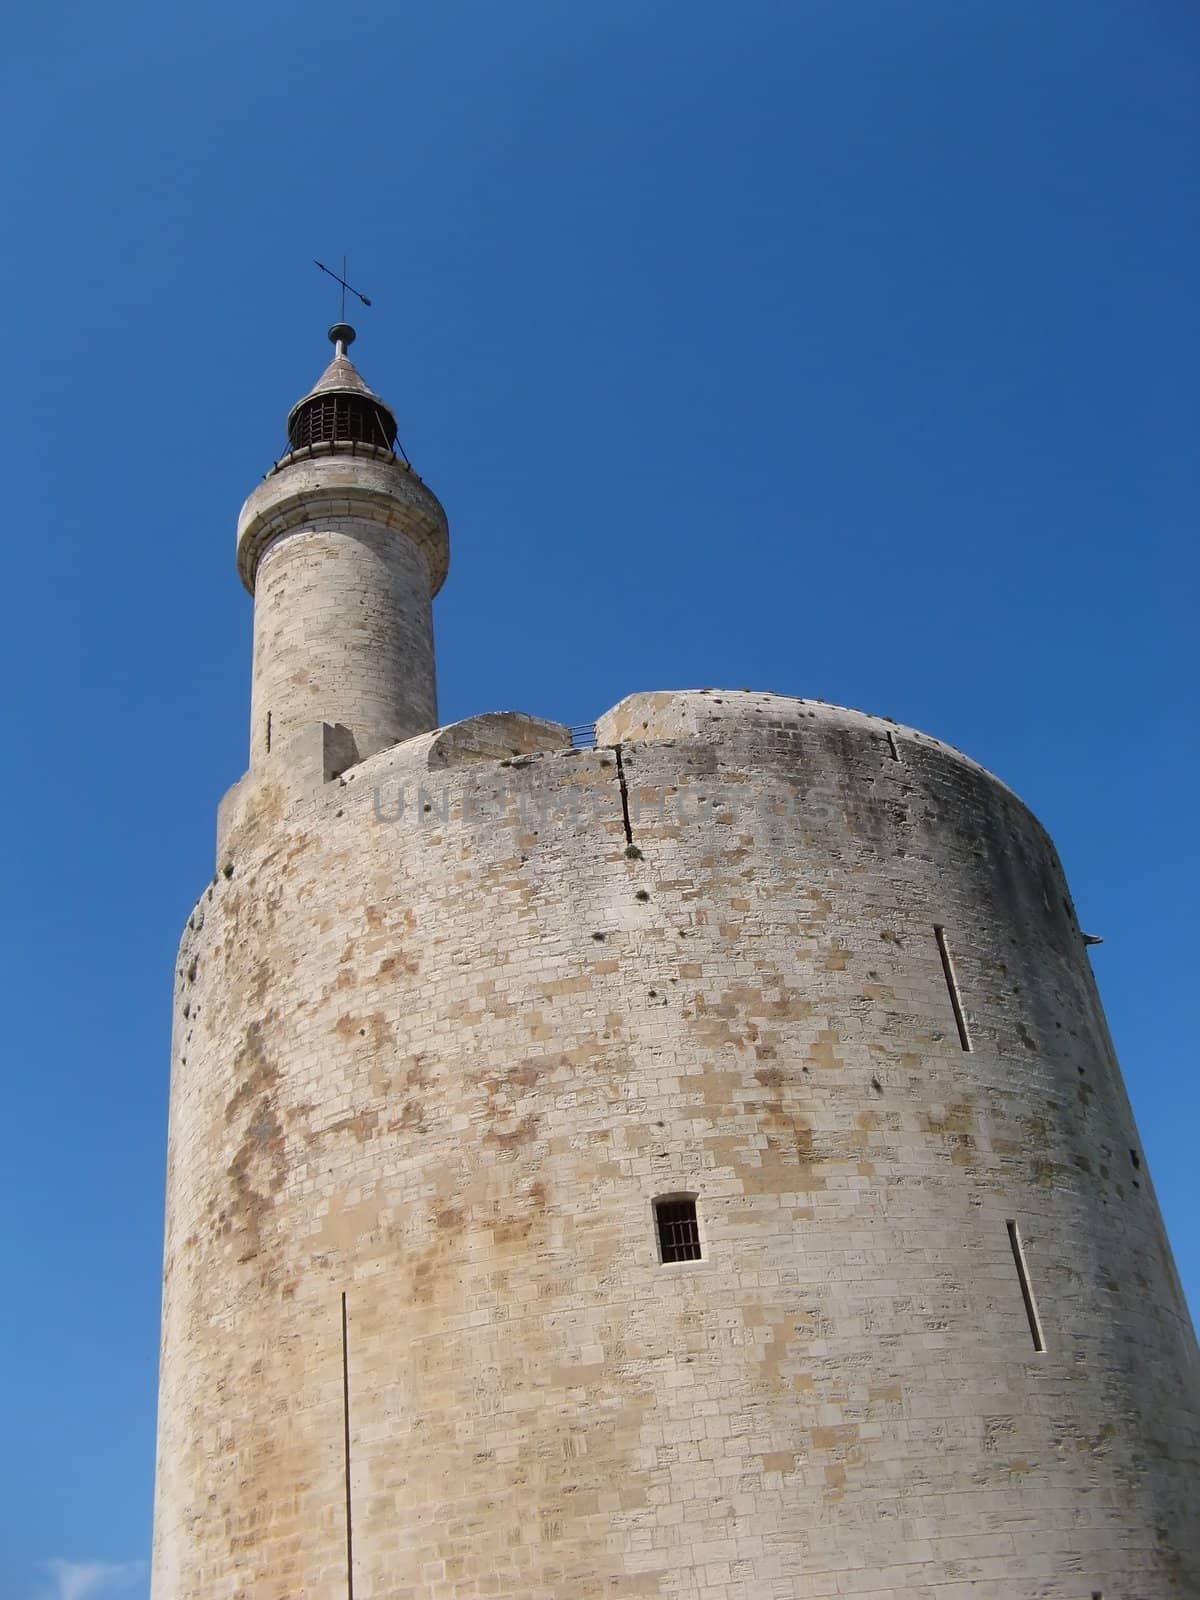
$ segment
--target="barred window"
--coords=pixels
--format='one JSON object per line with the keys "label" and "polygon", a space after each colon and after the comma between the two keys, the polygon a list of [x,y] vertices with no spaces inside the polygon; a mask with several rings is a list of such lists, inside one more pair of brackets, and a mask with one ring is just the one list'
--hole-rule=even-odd
{"label": "barred window", "polygon": [[700,1259],[701,1253],[695,1197],[673,1196],[655,1200],[654,1208],[661,1262],[667,1263]]}

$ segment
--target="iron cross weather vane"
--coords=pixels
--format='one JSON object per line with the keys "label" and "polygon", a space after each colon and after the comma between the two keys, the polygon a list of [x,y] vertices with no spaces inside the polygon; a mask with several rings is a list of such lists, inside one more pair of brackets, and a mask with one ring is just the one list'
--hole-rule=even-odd
{"label": "iron cross weather vane", "polygon": [[345,299],[347,290],[354,295],[365,306],[371,306],[371,300],[364,294],[356,289],[347,282],[346,276],[347,259],[344,255],[341,275],[335,272],[324,264],[314,259],[314,263],[322,271],[339,283],[341,290],[341,302],[340,319],[344,324],[345,318]]}

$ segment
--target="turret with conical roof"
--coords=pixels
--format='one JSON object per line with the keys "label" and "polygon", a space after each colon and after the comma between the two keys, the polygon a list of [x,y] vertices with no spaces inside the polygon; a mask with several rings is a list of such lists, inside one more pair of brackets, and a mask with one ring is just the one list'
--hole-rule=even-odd
{"label": "turret with conical roof", "polygon": [[302,751],[336,749],[338,769],[437,725],[431,602],[445,578],[448,564],[448,530],[444,510],[396,447],[396,420],[390,408],[370,389],[346,354],[355,330],[339,323],[329,331],[335,355],[312,389],[290,410],[287,426],[289,448],[245,503],[238,524],[238,568],[255,602],[251,745],[252,768]]}

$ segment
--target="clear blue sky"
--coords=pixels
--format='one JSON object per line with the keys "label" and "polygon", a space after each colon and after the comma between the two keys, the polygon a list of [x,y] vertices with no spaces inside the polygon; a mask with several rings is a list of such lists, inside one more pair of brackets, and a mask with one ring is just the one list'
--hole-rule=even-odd
{"label": "clear blue sky", "polygon": [[604,0],[370,0],[354,6],[79,4],[9,9],[0,77],[3,207],[6,744],[4,1285],[3,1600],[144,1596],[150,1522],[169,1005],[176,936],[211,868],[215,802],[245,766],[250,606],[233,570],[238,505],[279,450],[286,410],[324,365],[337,296],[309,263],[342,255],[372,298],[354,355],[400,416],[402,440],[451,515],[454,565],[436,612],[444,721],[503,706],[584,722],[635,688],[724,685],[817,696],[897,717],[960,745],[1025,796],[1059,842],[1084,924],[1107,938],[1093,956],[1182,1272],[1200,1302],[1193,1176],[1200,1095],[1192,1060],[1196,954],[1194,620],[1196,586],[1200,16],[1191,0]]}

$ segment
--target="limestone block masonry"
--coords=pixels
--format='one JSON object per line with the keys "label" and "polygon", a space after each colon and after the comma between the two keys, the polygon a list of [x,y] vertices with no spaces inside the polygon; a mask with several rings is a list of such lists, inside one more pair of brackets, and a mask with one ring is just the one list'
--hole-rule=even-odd
{"label": "limestone block masonry", "polygon": [[238,568],[255,601],[250,763],[254,766],[285,749],[296,734],[318,722],[345,727],[359,759],[437,725],[431,601],[446,577],[449,550],[445,515],[437,499],[410,468],[387,451],[358,443],[328,442],[286,456],[245,503],[238,526]]}
{"label": "limestone block masonry", "polygon": [[[1053,845],[1022,802],[975,763],[928,736],[854,711],[762,693],[636,694],[600,719],[595,750],[572,751],[565,728],[512,714],[435,731],[424,640],[432,567],[411,536],[385,547],[313,462],[321,508],[266,548],[257,569],[255,714],[350,727],[361,758],[340,775],[297,785],[285,764],[258,758],[224,811],[217,874],[188,921],[178,961],[172,1077],[154,1578],[154,1600],[1086,1600],[1181,1600],[1200,1595],[1198,1353],[1070,898]],[[320,694],[292,681],[284,636],[302,610],[311,644],[332,588],[362,600],[379,584],[390,594],[399,674],[348,634],[330,645]],[[663,1264],[655,1238],[654,1200],[695,1196],[702,1258]],[[438,519],[414,488],[421,527]],[[335,665],[354,658],[344,699]]]}

